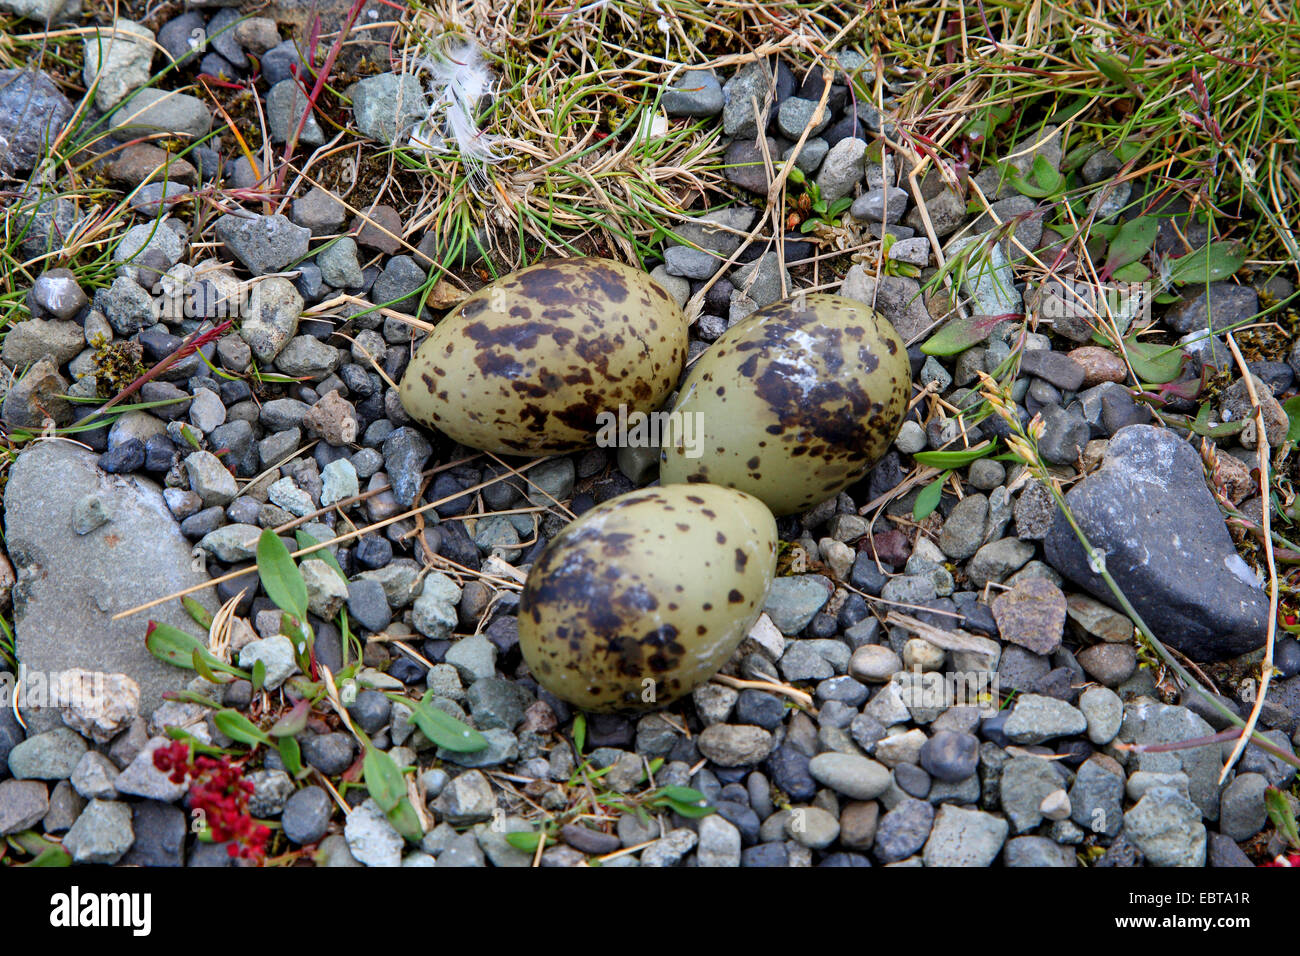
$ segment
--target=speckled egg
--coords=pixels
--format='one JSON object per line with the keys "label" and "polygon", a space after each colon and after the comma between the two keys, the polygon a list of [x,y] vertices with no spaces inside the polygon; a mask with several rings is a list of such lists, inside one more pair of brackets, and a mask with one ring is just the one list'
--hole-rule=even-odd
{"label": "speckled egg", "polygon": [[535,456],[569,452],[594,445],[599,413],[626,405],[628,412],[657,410],[677,383],[687,356],[687,320],[672,297],[643,271],[599,257],[544,261],[503,277],[470,296],[439,323],[411,360],[400,386],[401,403],[412,417],[465,445],[499,454]]}
{"label": "speckled egg", "polygon": [[726,663],[760,614],[775,572],[777,541],[775,521],[767,507],[750,495],[712,485],[678,485],[628,492],[588,511],[556,535],[535,562],[524,585],[519,606],[519,640],[524,659],[540,684],[561,698],[588,711],[651,710],[675,701],[709,679]]}
{"label": "speckled egg", "polygon": [[705,482],[741,489],[761,499],[778,515],[800,513],[833,496],[857,480],[889,449],[902,423],[911,389],[910,367],[904,344],[891,324],[864,303],[835,295],[815,294],[783,300],[759,310],[726,331],[692,367],[673,411],[691,416],[698,436],[693,442],[666,443],[660,454],[662,483]]}

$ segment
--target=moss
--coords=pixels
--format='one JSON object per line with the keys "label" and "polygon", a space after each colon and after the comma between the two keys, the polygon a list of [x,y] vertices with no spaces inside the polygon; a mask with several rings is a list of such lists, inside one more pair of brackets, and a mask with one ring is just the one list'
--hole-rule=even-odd
{"label": "moss", "polygon": [[95,372],[99,397],[110,398],[124,389],[146,372],[142,361],[143,353],[141,344],[134,342],[109,342],[102,339],[96,339],[94,361]]}

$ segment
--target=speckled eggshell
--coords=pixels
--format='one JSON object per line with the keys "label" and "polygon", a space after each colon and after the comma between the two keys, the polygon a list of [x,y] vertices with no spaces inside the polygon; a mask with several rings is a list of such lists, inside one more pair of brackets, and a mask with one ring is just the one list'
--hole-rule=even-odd
{"label": "speckled eggshell", "polygon": [[711,485],[680,485],[629,492],[592,509],[557,534],[532,566],[519,603],[519,639],[524,660],[539,683],[559,697],[588,711],[648,711],[676,701],[710,678],[727,662],[760,614],[775,572],[777,541],[775,521],[767,507],[750,495]]}
{"label": "speckled eggshell", "polygon": [[626,405],[629,411],[656,411],[678,381],[686,360],[688,342],[686,317],[671,296],[645,272],[599,257],[546,261],[505,276],[467,298],[438,324],[411,360],[400,386],[401,403],[413,418],[470,447],[501,454],[533,456],[564,453],[592,446],[598,429],[597,414]]}
{"label": "speckled eggshell", "polygon": [[910,367],[904,344],[891,324],[863,302],[834,295],[816,294],[781,301],[759,310],[726,331],[695,364],[681,390],[674,412],[698,413],[702,437],[697,458],[687,457],[691,447],[683,442],[661,449],[661,483],[706,482],[740,489],[762,499],[777,516],[802,512],[833,496],[857,480],[886,453],[902,425],[911,386]]}

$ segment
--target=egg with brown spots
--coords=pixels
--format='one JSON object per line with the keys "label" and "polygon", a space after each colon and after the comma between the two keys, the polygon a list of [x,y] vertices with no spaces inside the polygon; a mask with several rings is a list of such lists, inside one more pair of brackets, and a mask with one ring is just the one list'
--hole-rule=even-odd
{"label": "egg with brown spots", "polygon": [[591,509],[556,535],[536,560],[526,580],[519,604],[519,641],[524,660],[539,683],[559,697],[587,711],[652,710],[675,701],[712,677],[729,659],[760,614],[774,576],[777,548],[775,520],[765,505],[750,495],[713,485],[678,485],[628,492]]}
{"label": "egg with brown spots", "polygon": [[595,257],[546,261],[504,276],[468,297],[436,326],[412,358],[399,388],[401,402],[410,416],[467,446],[499,454],[534,456],[571,452],[594,445],[601,412],[657,410],[678,381],[687,356],[687,320],[674,299],[646,273],[615,261]]}
{"label": "egg with brown spots", "polygon": [[887,452],[903,421],[911,388],[910,367],[904,344],[892,325],[865,303],[839,296],[815,294],[780,301],[757,311],[727,330],[692,367],[672,411],[695,430],[684,428],[661,449],[661,481],[666,485],[684,482],[708,482],[743,490],[763,500],[776,515],[800,513],[835,495],[859,479]]}

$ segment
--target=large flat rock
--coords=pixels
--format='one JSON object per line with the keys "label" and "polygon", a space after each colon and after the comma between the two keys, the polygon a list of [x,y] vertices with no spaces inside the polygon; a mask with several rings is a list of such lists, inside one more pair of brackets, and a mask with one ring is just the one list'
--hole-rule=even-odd
{"label": "large flat rock", "polygon": [[[147,714],[160,704],[162,692],[181,688],[194,674],[159,661],[145,649],[144,636],[150,617],[199,635],[199,629],[176,601],[114,623],[112,615],[144,602],[208,580],[207,573],[194,565],[189,542],[183,537],[156,484],[147,479],[105,474],[97,469],[95,454],[64,440],[33,442],[11,466],[4,497],[6,540],[18,580],[13,591],[17,658],[29,673],[51,674],[70,668],[127,674],[140,684],[142,712]],[[79,501],[91,494],[99,497],[111,520],[82,536],[73,529],[73,510]],[[27,707],[22,714],[34,733],[62,724],[57,711]],[[212,590],[194,596],[212,611],[216,606]]]}
{"label": "large flat rock", "polygon": [[[1266,636],[1269,603],[1267,594],[1235,549],[1221,513],[1204,480],[1202,462],[1194,449],[1168,429],[1134,424],[1118,431],[1110,441],[1102,467],[1066,495],[1067,503],[1093,546],[1105,553],[1106,568],[1158,638],[1198,661],[1218,661],[1262,647]],[[1046,560],[1067,578],[1114,607],[1118,605],[1102,578],[1093,570],[1072,528],[1059,510],[1045,541]]]}

